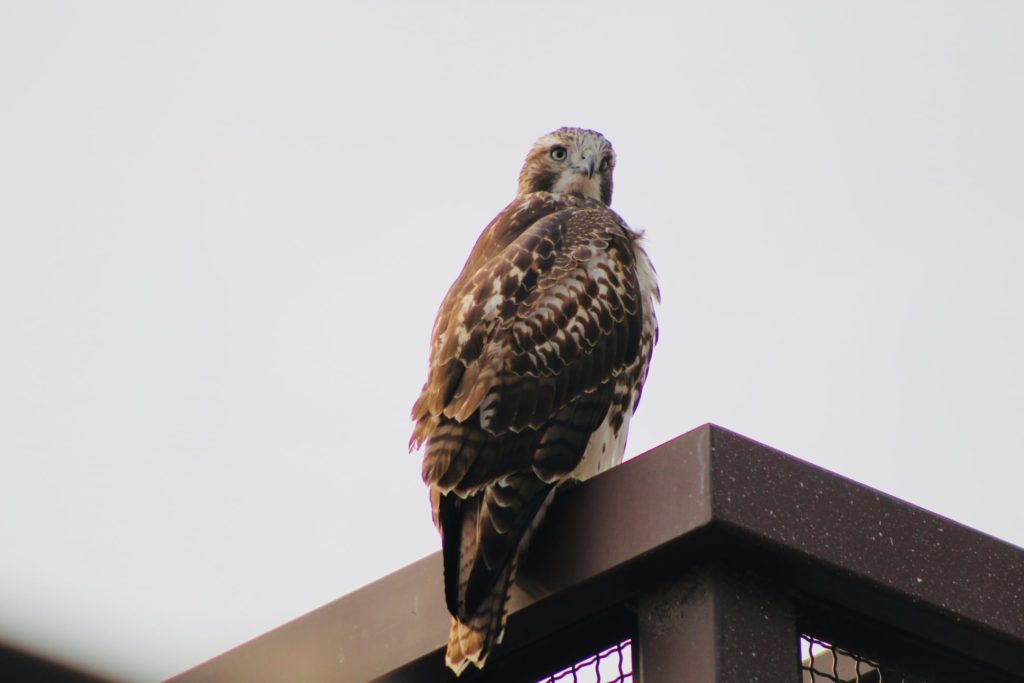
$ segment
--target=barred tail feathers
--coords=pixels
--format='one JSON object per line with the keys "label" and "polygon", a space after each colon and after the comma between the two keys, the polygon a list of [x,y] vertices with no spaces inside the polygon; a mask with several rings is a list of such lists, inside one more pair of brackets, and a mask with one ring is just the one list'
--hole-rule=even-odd
{"label": "barred tail feathers", "polygon": [[520,540],[516,553],[505,570],[498,578],[491,593],[480,603],[479,607],[469,619],[463,622],[453,616],[445,658],[446,664],[458,677],[472,663],[479,669],[483,668],[494,646],[502,642],[508,615],[508,604],[520,561],[524,556],[534,532],[539,527],[554,496],[556,488],[552,486]]}
{"label": "barred tail feathers", "polygon": [[514,566],[502,576],[503,584],[500,590],[496,590],[481,604],[479,609],[468,621],[464,623],[453,617],[448,642],[445,661],[447,665],[458,677],[471,662],[479,669],[483,667],[493,647],[503,639],[507,614],[507,605],[514,580]]}

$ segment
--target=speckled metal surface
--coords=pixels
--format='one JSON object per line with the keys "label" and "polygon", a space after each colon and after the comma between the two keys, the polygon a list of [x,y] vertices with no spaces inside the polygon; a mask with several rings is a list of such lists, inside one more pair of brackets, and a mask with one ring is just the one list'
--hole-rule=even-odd
{"label": "speckled metal surface", "polygon": [[[875,619],[933,642],[938,647],[990,662],[1006,671],[1024,672],[1024,551],[713,425],[705,425],[574,488],[557,499],[524,564],[513,597],[507,637],[493,658],[495,681],[503,657],[511,661],[555,632],[570,649],[572,632],[589,637],[593,630],[576,626],[622,604],[639,605],[640,651],[651,632],[651,592],[714,566],[707,594],[718,630],[687,635],[723,648],[709,674],[689,681],[739,681],[757,669],[743,669],[731,676],[725,650],[740,652],[750,644],[728,634],[758,633],[750,625],[766,619],[790,635],[802,604]],[[248,681],[385,681],[449,680],[440,656],[447,632],[439,556],[435,554],[172,679],[180,683]],[[785,636],[792,652],[776,653],[768,672],[796,665],[796,637]],[[659,647],[671,654],[671,637]],[[644,654],[647,671],[655,664]]]}
{"label": "speckled metal surface", "polygon": [[[1024,550],[720,428],[712,430],[713,492],[713,518],[737,536],[733,553],[758,555],[773,562],[802,593],[839,605],[925,637],[945,647],[996,662],[1019,673],[1024,673]],[[751,539],[752,549],[740,539]]]}
{"label": "speckled metal surface", "polygon": [[772,583],[764,583],[719,563],[711,563],[693,568],[677,580],[663,583],[640,598],[637,611],[640,679],[644,683],[712,682],[717,683],[773,683],[798,680],[799,660],[796,654],[797,633],[792,601]]}
{"label": "speckled metal surface", "polygon": [[930,603],[1024,639],[1024,553],[1018,548],[907,503],[716,427],[713,432],[712,451],[715,472],[713,506],[715,518],[733,524],[764,540],[897,590],[912,600]]}

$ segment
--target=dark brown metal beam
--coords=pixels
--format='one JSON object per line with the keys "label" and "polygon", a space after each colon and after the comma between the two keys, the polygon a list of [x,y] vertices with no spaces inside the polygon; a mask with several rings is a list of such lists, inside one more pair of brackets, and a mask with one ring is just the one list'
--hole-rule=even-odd
{"label": "dark brown metal beam", "polygon": [[[570,490],[557,500],[524,565],[513,598],[507,640],[493,655],[494,663],[560,630],[632,601],[662,581],[672,582],[711,560],[761,577],[773,585],[787,586],[795,603],[826,603],[854,614],[889,620],[896,627],[1011,671],[1024,671],[1024,551],[715,426],[706,425]],[[174,678],[177,683],[297,680],[309,681],[446,680],[440,653],[449,624],[442,594],[441,562],[435,554]]]}
{"label": "dark brown metal beam", "polygon": [[741,561],[761,563],[763,568],[787,576],[801,594],[878,620],[880,615],[889,625],[926,638],[949,649],[985,659],[1015,672],[1024,672],[1024,550],[945,518],[715,426],[712,439],[714,470],[713,518],[723,527],[727,552]]}

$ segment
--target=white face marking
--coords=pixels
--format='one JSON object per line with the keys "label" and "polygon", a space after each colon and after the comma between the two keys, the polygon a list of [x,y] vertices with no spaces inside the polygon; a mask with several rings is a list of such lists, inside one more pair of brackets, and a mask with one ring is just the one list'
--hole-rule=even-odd
{"label": "white face marking", "polygon": [[570,193],[577,193],[589,198],[600,199],[601,188],[600,187],[600,176],[595,174],[593,177],[588,178],[585,174],[570,168],[563,172],[558,178],[552,189],[555,192]]}

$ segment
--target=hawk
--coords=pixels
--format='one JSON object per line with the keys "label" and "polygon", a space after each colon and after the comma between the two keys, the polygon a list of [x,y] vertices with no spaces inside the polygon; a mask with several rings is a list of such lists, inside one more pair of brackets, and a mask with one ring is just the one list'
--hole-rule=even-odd
{"label": "hawk", "polygon": [[658,331],[653,305],[660,297],[654,270],[637,234],[610,207],[616,157],[610,142],[597,131],[563,127],[535,141],[519,174],[517,197],[486,226],[441,305],[433,327],[427,380],[411,411],[415,424],[409,450],[425,446],[421,475],[428,486],[434,521],[442,537],[445,597],[453,619],[446,655],[447,666],[459,675],[471,662],[480,669],[504,633],[508,599],[521,557],[560,484],[584,479],[621,462],[631,415],[637,408]]}

